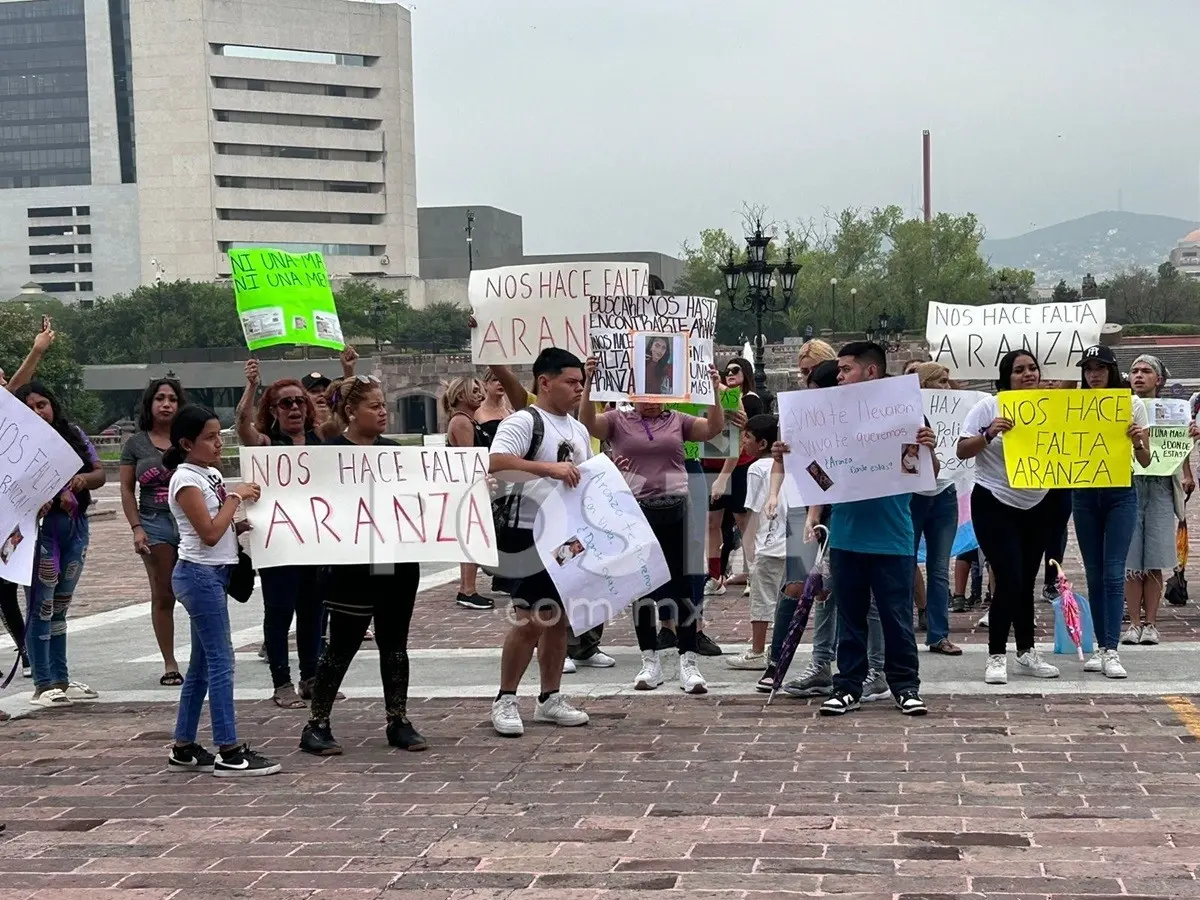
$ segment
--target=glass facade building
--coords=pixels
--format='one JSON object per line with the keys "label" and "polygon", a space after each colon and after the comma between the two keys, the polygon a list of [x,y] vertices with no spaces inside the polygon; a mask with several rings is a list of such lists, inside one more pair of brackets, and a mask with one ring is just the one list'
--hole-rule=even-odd
{"label": "glass facade building", "polygon": [[0,189],[89,184],[91,175],[88,102],[87,56],[83,0],[26,0],[0,3]]}

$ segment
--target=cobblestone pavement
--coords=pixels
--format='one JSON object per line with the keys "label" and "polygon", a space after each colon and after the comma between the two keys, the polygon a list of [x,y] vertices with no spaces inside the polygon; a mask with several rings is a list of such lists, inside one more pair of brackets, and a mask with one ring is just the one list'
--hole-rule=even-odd
{"label": "cobblestone pavement", "polygon": [[415,705],[411,713],[432,744],[424,755],[389,751],[383,743],[380,703],[351,701],[339,707],[336,726],[348,755],[320,760],[296,752],[294,720],[264,703],[238,705],[241,731],[286,767],[277,777],[239,781],[165,774],[162,765],[173,721],[169,705],[81,708],[0,725],[0,796],[9,831],[0,839],[0,900],[371,898],[438,900],[589,900],[686,896],[725,900],[837,895],[848,900],[951,900],[955,898],[1184,898],[1200,896],[1200,742],[1200,712],[1183,698],[953,698],[927,719],[906,719],[881,703],[843,720],[818,719],[809,705],[763,706],[760,700],[650,697],[593,701],[591,726],[569,730],[530,725],[524,739],[498,739],[486,724],[487,702],[434,700]]}

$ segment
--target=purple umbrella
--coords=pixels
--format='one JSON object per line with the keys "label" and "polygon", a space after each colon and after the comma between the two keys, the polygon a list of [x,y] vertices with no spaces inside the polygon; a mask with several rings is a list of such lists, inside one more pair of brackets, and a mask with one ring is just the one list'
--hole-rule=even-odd
{"label": "purple umbrella", "polygon": [[828,548],[828,529],[822,525],[817,525],[813,531],[818,533],[819,548],[814,563],[805,581],[803,592],[790,623],[777,660],[774,679],[768,705],[782,686],[809,618],[812,606],[819,596],[823,602],[826,593],[821,569],[824,556]]}

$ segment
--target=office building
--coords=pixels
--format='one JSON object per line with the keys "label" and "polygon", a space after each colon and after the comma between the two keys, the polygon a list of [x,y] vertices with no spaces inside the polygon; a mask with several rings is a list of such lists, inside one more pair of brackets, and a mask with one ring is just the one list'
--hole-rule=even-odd
{"label": "office building", "polygon": [[418,268],[410,13],[403,5],[368,0],[0,0],[0,205],[21,215],[0,218],[0,297],[11,296],[32,279],[50,294],[81,300],[131,289],[160,275],[169,279],[211,280],[229,275],[228,249],[260,245],[323,253],[331,275],[416,276]]}

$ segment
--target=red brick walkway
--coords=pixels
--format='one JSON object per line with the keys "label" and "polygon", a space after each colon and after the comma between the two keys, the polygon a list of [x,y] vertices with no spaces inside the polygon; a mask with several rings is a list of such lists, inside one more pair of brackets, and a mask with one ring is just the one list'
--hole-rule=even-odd
{"label": "red brick walkway", "polygon": [[0,797],[9,832],[0,839],[0,899],[135,900],[261,898],[420,898],[424,900],[630,900],[649,897],[772,898],[837,895],[848,900],[987,898],[1183,898],[1200,896],[1200,744],[1164,702],[1151,698],[1089,700],[989,697],[951,698],[923,720],[908,720],[883,703],[842,720],[818,720],[811,706],[793,704],[765,709],[759,699],[666,699],[654,695],[592,703],[593,725],[570,731],[531,725],[523,740],[497,739],[486,724],[485,702],[428,701],[411,710],[433,746],[425,755],[389,751],[383,744],[380,704],[354,701],[340,707],[335,724],[349,754],[321,761],[295,752],[295,719],[263,703],[239,706],[242,732],[286,765],[281,776],[241,781],[167,775],[162,766],[173,715],[169,706],[101,706],[0,724]]}

